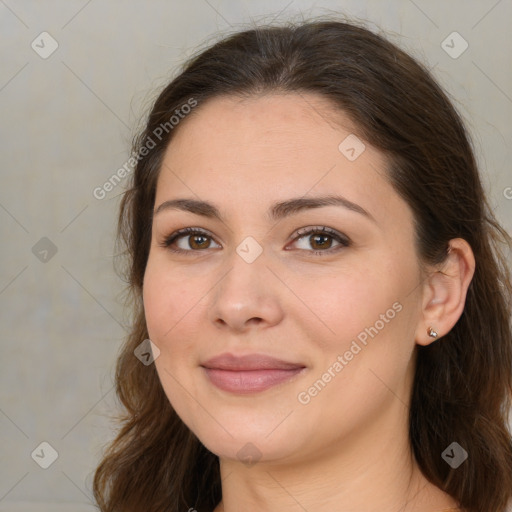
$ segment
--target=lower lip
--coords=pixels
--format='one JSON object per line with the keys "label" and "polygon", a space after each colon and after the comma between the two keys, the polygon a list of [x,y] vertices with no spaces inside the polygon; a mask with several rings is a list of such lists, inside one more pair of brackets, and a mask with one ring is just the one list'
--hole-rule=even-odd
{"label": "lower lip", "polygon": [[277,369],[268,369],[256,370],[238,371],[214,369],[205,368],[203,367],[211,383],[222,390],[234,393],[245,394],[260,392],[287,381],[296,375],[302,372],[306,368],[298,368],[289,370]]}

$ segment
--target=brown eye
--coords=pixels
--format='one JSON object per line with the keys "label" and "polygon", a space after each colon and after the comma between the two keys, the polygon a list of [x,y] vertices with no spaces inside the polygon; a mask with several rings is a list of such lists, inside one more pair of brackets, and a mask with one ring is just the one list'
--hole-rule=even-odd
{"label": "brown eye", "polygon": [[[314,228],[306,228],[296,233],[300,236],[295,238],[294,243],[304,238],[306,247],[302,247],[299,249],[311,252],[317,255],[322,255],[326,253],[331,253],[347,247],[351,245],[350,240],[344,235],[327,227],[318,227]],[[307,246],[313,247],[313,251],[311,251]],[[338,244],[333,246],[333,241]]]}
{"label": "brown eye", "polygon": [[317,249],[329,249],[332,244],[333,240],[331,236],[330,235],[320,234],[310,235],[310,243],[314,244],[316,247],[313,248]]}
{"label": "brown eye", "polygon": [[186,235],[188,236],[184,237],[189,239],[188,243],[191,249],[201,249],[208,248],[209,244],[209,242],[208,237],[207,237],[203,235]]}
{"label": "brown eye", "polygon": [[[165,239],[161,245],[175,252],[196,252],[210,248],[213,239],[207,232],[193,228],[185,228],[174,233]],[[177,245],[177,247],[172,247],[173,245]],[[175,243],[179,241],[179,245]]]}

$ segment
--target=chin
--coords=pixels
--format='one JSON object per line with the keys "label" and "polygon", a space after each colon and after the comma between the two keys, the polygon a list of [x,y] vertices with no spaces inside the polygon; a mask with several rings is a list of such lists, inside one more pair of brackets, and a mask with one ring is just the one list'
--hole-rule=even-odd
{"label": "chin", "polygon": [[307,438],[306,432],[303,437],[298,430],[297,419],[294,414],[289,415],[293,407],[287,407],[285,412],[266,411],[262,408],[256,408],[248,402],[247,406],[240,407],[201,400],[201,403],[207,403],[208,413],[200,405],[192,411],[186,407],[180,407],[178,403],[174,408],[182,420],[208,450],[222,458],[244,461],[247,457],[252,460],[270,461],[283,459],[288,457],[299,449],[301,437]]}
{"label": "chin", "polygon": [[264,435],[251,435],[250,431],[244,430],[238,435],[233,431],[233,437],[226,433],[221,439],[215,435],[199,435],[198,438],[205,447],[221,459],[228,460],[238,461],[249,467],[257,463],[279,461],[284,461],[297,451],[297,447],[287,443],[289,436],[277,437],[271,440]]}

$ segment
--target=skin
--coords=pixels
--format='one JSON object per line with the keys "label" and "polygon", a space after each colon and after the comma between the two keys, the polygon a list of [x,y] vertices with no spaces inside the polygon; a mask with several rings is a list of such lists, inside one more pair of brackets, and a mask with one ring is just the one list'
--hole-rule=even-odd
{"label": "skin", "polygon": [[[171,208],[154,215],[151,246],[144,282],[143,297],[149,336],[161,352],[155,363],[162,385],[174,409],[205,446],[220,457],[223,499],[214,511],[268,511],[433,512],[456,506],[456,501],[426,480],[419,470],[408,444],[408,406],[417,346],[435,342],[426,331],[432,325],[439,334],[438,344],[460,317],[475,264],[471,249],[464,240],[454,238],[444,270],[423,275],[415,249],[412,212],[386,179],[386,157],[368,144],[358,158],[350,162],[338,147],[345,137],[358,131],[344,114],[336,113],[336,124],[328,101],[313,94],[272,94],[245,99],[222,97],[208,101],[181,123],[166,152],[157,186],[155,209],[165,201],[178,198],[202,199],[216,204],[223,216],[224,222]],[[210,383],[199,364],[225,351],[237,354],[260,353],[305,365],[307,370],[292,379],[258,394],[238,395],[219,390]],[[305,210],[275,222],[266,218],[270,204],[295,197],[329,195],[339,194],[367,210],[375,220],[337,205]],[[397,302],[403,307],[362,348],[307,404],[299,403],[298,394],[308,390],[348,349],[360,333],[377,322]],[[349,238],[352,244],[343,248],[334,238],[320,240],[312,234],[296,238],[298,228],[328,226]],[[184,236],[172,246],[189,252],[175,253],[161,245],[171,233],[190,226],[211,232],[211,237]],[[235,250],[250,235],[264,250],[251,264]],[[249,442],[256,464],[249,464],[237,454]]]}

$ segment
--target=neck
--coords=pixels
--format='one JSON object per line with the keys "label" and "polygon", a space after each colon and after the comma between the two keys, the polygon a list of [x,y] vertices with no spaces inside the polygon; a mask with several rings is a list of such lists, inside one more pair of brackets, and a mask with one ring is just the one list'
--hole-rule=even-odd
{"label": "neck", "polygon": [[237,460],[220,458],[220,467],[223,499],[213,512],[236,512],[242,510],[249,512],[295,512],[303,510],[319,512],[329,511],[372,512],[394,511],[409,512],[437,512],[457,505],[456,501],[428,481],[422,474],[414,458],[408,442],[408,409],[400,400],[395,400],[387,412],[376,421],[368,421],[363,429],[343,437],[320,453],[310,454],[301,458],[295,457],[293,461],[260,461],[250,467]]}

